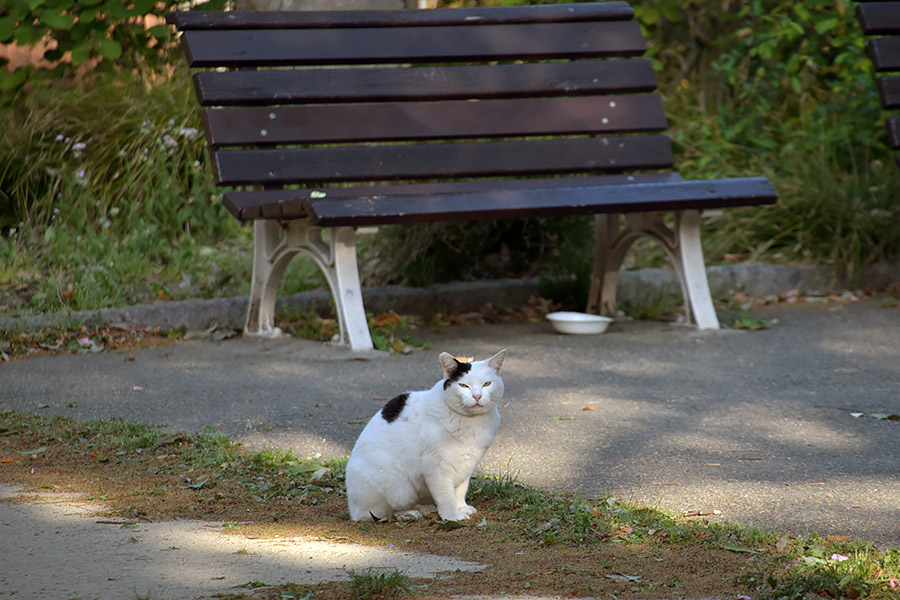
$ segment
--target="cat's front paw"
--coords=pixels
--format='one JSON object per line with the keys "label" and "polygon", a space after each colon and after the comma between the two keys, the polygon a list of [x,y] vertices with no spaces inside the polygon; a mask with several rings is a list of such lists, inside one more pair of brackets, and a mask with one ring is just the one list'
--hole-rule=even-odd
{"label": "cat's front paw", "polygon": [[464,514],[471,516],[477,513],[477,509],[473,506],[469,505],[459,506],[459,511]]}
{"label": "cat's front paw", "polygon": [[440,512],[439,511],[439,515],[442,520],[451,521],[460,521],[467,520],[471,517],[463,512],[458,510],[455,512],[446,511],[446,513]]}

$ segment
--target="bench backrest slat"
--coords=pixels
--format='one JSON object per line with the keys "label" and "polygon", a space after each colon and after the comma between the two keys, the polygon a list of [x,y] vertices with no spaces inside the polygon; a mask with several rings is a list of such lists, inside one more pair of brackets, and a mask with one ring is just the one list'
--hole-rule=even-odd
{"label": "bench backrest slat", "polygon": [[900,34],[900,16],[893,2],[873,2],[857,5],[856,9],[856,13],[861,26],[862,30],[865,35],[889,35]]}
{"label": "bench backrest slat", "polygon": [[200,106],[212,106],[331,102],[421,100],[511,97],[534,95],[572,95],[597,93],[650,92],[656,90],[656,77],[649,59],[637,58],[600,61],[585,61],[464,66],[434,66],[411,68],[327,68],[296,70],[268,70],[208,71],[195,73],[194,80]]}
{"label": "bench backrest slat", "polygon": [[304,106],[209,109],[203,119],[210,146],[327,143],[362,141],[383,141],[604,133],[631,131],[659,131],[667,126],[661,99],[656,95],[633,95],[629,96],[607,96],[601,101],[593,97],[534,98],[512,100],[448,101],[409,103],[355,104],[327,104]]}
{"label": "bench backrest slat", "polygon": [[207,11],[174,12],[167,16],[167,21],[183,31],[198,29],[279,29],[353,27],[367,27],[435,25],[485,25],[515,23],[595,21],[606,20],[627,20],[633,18],[633,10],[627,2],[595,3],[505,7],[500,11],[490,8],[470,8],[447,10],[368,11],[364,10],[318,11],[219,12]]}
{"label": "bench backrest slat", "polygon": [[[863,0],[856,8],[856,14],[863,33],[868,36],[886,36],[884,37],[868,37],[868,52],[876,72],[880,74],[876,79],[881,102],[883,108],[889,110],[900,108],[900,74],[883,74],[900,71],[900,1],[887,1],[867,2]],[[888,145],[893,149],[900,149],[900,117],[888,116],[885,120]],[[895,155],[895,162],[900,163],[900,155]]]}
{"label": "bench backrest slat", "polygon": [[301,183],[314,184],[322,182],[448,178],[455,177],[531,175],[539,174],[588,173],[646,168],[665,168],[671,166],[673,159],[670,140],[665,136],[635,136],[631,137],[588,137],[576,139],[490,142],[485,141],[450,144],[407,144],[384,146],[343,146],[315,149],[226,150],[214,153],[213,171],[221,185],[237,185],[259,183]]}
{"label": "bench backrest slat", "polygon": [[357,64],[395,63],[414,60],[430,62],[449,61],[583,58],[630,55],[639,56],[647,49],[638,23],[634,21],[621,22],[520,24],[463,27],[449,26],[405,28],[400,33],[394,28],[304,29],[301,34],[292,30],[241,30],[239,34],[231,30],[193,30],[185,43],[185,53],[191,67],[235,67],[300,65]]}
{"label": "bench backrest slat", "polygon": [[877,82],[881,100],[882,106],[887,109],[893,109],[900,108],[900,75],[886,75],[878,78]]}
{"label": "bench backrest slat", "polygon": [[592,175],[670,168],[673,163],[671,141],[662,134],[667,124],[651,62],[642,57],[646,43],[627,3],[613,2],[493,8],[383,11],[173,13],[166,18],[181,29],[185,53],[191,66],[210,70],[194,73],[199,103],[206,108],[203,119],[218,185],[264,185],[270,189],[285,185],[376,181],[490,178],[517,176]]}
{"label": "bench backrest slat", "polygon": [[876,71],[880,72],[900,70],[900,38],[896,37],[871,38],[868,43],[869,53]]}

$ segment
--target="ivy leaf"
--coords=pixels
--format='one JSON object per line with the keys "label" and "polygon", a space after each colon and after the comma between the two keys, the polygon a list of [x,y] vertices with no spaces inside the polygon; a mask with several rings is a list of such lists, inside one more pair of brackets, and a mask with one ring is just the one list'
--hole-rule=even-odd
{"label": "ivy leaf", "polygon": [[20,67],[11,72],[0,70],[0,91],[5,92],[13,91],[23,85],[27,77],[27,73],[26,69]]}
{"label": "ivy leaf", "polygon": [[156,0],[134,0],[134,10],[139,14],[146,14],[151,12],[156,4]]}
{"label": "ivy leaf", "polygon": [[147,29],[147,32],[156,39],[163,40],[167,39],[170,35],[170,30],[169,26],[164,24],[159,24],[161,25],[156,25]]}
{"label": "ivy leaf", "polygon": [[838,25],[839,21],[837,18],[830,18],[819,22],[815,24],[815,29],[817,33],[822,34],[827,32],[833,29]]}
{"label": "ivy leaf", "polygon": [[72,62],[73,66],[78,67],[89,59],[92,47],[89,41],[86,41],[72,47]]}
{"label": "ivy leaf", "polygon": [[14,30],[14,38],[17,45],[24,46],[29,46],[36,42],[40,37],[34,27],[29,22],[22,21]]}
{"label": "ivy leaf", "polygon": [[108,59],[115,60],[121,57],[122,53],[122,47],[120,43],[114,40],[106,38],[98,40],[97,49],[101,57]]}
{"label": "ivy leaf", "polygon": [[441,522],[437,526],[437,530],[442,531],[450,531],[466,527],[458,521],[450,520],[446,520]]}
{"label": "ivy leaf", "polygon": [[29,10],[33,11],[38,7],[44,3],[44,0],[24,0],[26,5],[28,6]]}
{"label": "ivy leaf", "polygon": [[79,22],[87,24],[95,21],[100,11],[99,7],[95,8],[89,8],[82,10],[79,14]]}
{"label": "ivy leaf", "polygon": [[52,29],[59,30],[67,30],[72,28],[76,21],[75,16],[70,14],[61,14],[44,11],[40,16],[40,21]]}
{"label": "ivy leaf", "polygon": [[115,20],[123,20],[131,16],[132,16],[130,9],[125,4],[118,0],[107,0],[104,4],[105,11]]}
{"label": "ivy leaf", "polygon": [[7,16],[0,18],[0,43],[7,43],[13,36],[15,23],[12,17]]}

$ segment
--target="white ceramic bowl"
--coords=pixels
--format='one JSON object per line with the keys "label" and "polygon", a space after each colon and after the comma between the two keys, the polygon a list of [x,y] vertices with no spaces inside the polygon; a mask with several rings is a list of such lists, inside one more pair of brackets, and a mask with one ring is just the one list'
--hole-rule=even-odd
{"label": "white ceramic bowl", "polygon": [[609,317],[584,313],[564,311],[550,313],[546,315],[547,318],[558,332],[569,334],[597,334],[605,332],[609,324],[613,319]]}

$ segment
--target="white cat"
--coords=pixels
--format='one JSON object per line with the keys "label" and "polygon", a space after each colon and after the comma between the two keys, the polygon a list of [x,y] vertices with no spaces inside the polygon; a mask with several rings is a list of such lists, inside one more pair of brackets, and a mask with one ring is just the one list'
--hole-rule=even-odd
{"label": "white cat", "polygon": [[493,441],[500,422],[498,407],[504,391],[500,370],[506,352],[505,348],[487,360],[475,362],[460,360],[445,352],[439,356],[445,378],[427,391],[407,392],[392,399],[371,419],[360,435],[351,453],[346,470],[346,483],[350,516],[353,521],[385,520],[393,516],[402,520],[414,520],[436,510],[442,519],[455,521],[467,519],[477,511],[465,501],[471,475]]}

